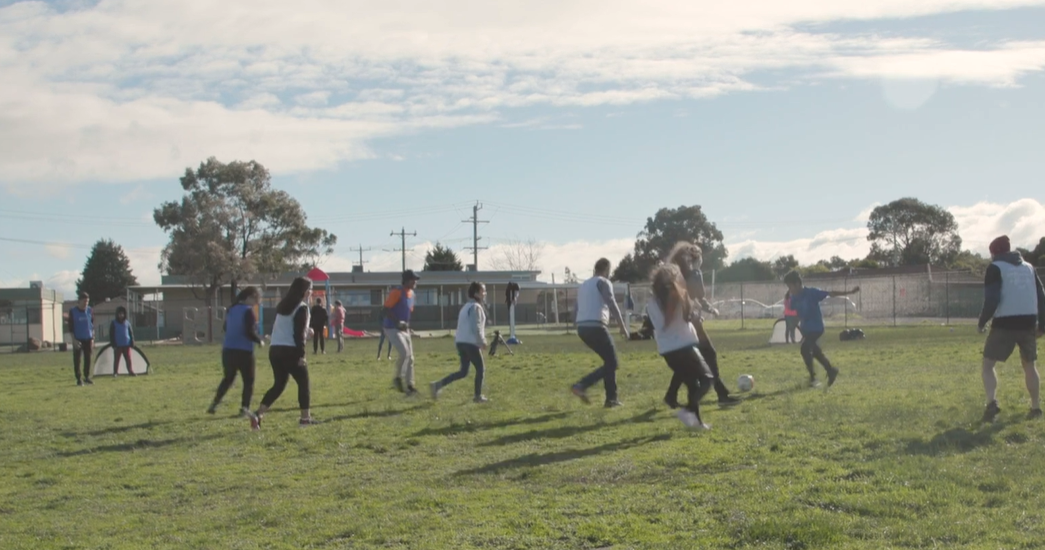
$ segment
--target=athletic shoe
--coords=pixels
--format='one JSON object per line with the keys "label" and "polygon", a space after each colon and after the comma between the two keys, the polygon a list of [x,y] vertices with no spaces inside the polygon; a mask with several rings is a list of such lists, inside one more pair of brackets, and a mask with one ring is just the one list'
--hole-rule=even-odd
{"label": "athletic shoe", "polygon": [[129,371],[129,376],[134,377],[135,377],[138,375],[132,371],[130,373]]}
{"label": "athletic shoe", "polygon": [[817,388],[821,385],[819,380],[815,378],[811,378],[809,381],[809,387],[812,388]]}
{"label": "athletic shoe", "polygon": [[1037,408],[1035,409],[1031,409],[1028,413],[1026,418],[1029,420],[1033,420],[1043,418],[1043,413],[1041,408]]}
{"label": "athletic shoe", "polygon": [[114,378],[118,377],[118,373],[114,372],[112,376]]}
{"label": "athletic shoe", "polygon": [[982,422],[988,423],[992,423],[1001,410],[996,400],[990,402],[986,407],[982,418]]}
{"label": "athletic shoe", "polygon": [[585,389],[578,385],[571,386],[571,392],[577,397],[585,404],[587,405],[591,403],[590,399],[587,395]]}
{"label": "athletic shoe", "polygon": [[76,384],[78,387],[82,387],[84,384],[81,380],[77,380]]}
{"label": "athletic shoe", "polygon": [[419,395],[420,395],[420,393],[417,389],[412,386],[410,386],[406,388],[405,395],[406,398],[413,398]]}
{"label": "athletic shoe", "polygon": [[393,385],[396,390],[400,392],[404,392],[405,390],[402,382],[402,378],[396,377],[393,381]]}
{"label": "athletic shoe", "polygon": [[440,387],[438,382],[431,382],[430,387],[431,395],[433,400],[437,400],[440,392]]}
{"label": "athletic shoe", "polygon": [[93,380],[89,378],[85,378],[83,382],[87,385],[93,385]]}
{"label": "athletic shoe", "polygon": [[321,422],[312,417],[307,418],[303,418],[299,419],[299,427],[303,428],[308,426],[321,424]]}
{"label": "athletic shoe", "polygon": [[249,414],[250,424],[252,430],[257,431],[261,429],[262,417],[261,413],[251,413],[247,411]]}
{"label": "athletic shoe", "polygon": [[473,402],[476,403],[486,403],[489,401],[488,398],[483,395],[479,395],[479,396],[474,397]]}
{"label": "athletic shoe", "polygon": [[240,416],[244,418],[249,418],[254,414],[249,410],[250,409],[245,407],[241,407],[240,412]]}
{"label": "athletic shoe", "polygon": [[670,408],[675,409],[679,409],[681,406],[677,399],[675,400],[665,397],[664,401]]}
{"label": "athletic shoe", "polygon": [[741,399],[731,396],[727,395],[725,396],[719,397],[717,402],[720,407],[725,407],[734,406],[741,403],[742,401]]}
{"label": "athletic shoe", "polygon": [[828,387],[831,387],[835,382],[837,378],[839,373],[839,369],[832,367],[827,371],[828,381]]}
{"label": "athletic shoe", "polygon": [[606,400],[604,404],[604,408],[615,408],[622,407],[624,404],[620,401],[616,399],[611,400]]}
{"label": "athletic shoe", "polygon": [[218,403],[212,403],[206,410],[207,414],[216,414],[216,410],[218,406]]}

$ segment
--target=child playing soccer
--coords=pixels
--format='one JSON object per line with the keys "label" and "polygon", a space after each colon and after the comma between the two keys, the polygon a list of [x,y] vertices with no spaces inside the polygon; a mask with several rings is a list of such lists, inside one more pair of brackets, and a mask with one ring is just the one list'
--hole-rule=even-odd
{"label": "child playing soccer", "polygon": [[468,373],[470,365],[474,365],[476,372],[474,388],[474,402],[483,403],[488,401],[482,392],[485,371],[482,350],[486,345],[485,331],[486,315],[482,304],[486,294],[486,286],[479,282],[472,282],[468,289],[468,296],[472,300],[461,309],[459,316],[455,340],[457,349],[460,359],[460,370],[447,376],[441,380],[432,383],[430,387],[433,399],[437,399],[442,388],[457,380],[465,378]]}
{"label": "child playing soccer", "polygon": [[801,275],[795,271],[791,271],[785,276],[784,281],[788,288],[791,299],[791,306],[797,313],[803,338],[801,345],[801,354],[808,370],[810,378],[810,388],[819,386],[813,364],[814,357],[824,367],[827,374],[829,388],[835,381],[840,371],[834,367],[823,353],[817,342],[825,330],[822,313],[820,307],[820,302],[829,297],[853,295],[861,290],[858,286],[849,291],[826,291],[811,287],[804,287]]}

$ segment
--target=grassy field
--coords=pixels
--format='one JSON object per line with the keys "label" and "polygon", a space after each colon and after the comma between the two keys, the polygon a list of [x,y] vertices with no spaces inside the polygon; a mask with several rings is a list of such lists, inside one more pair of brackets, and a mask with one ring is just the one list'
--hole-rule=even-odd
{"label": "grassy field", "polygon": [[[247,421],[235,417],[238,383],[217,416],[203,414],[220,376],[217,347],[146,347],[156,369],[147,377],[98,380],[93,387],[75,387],[69,354],[0,355],[4,393],[0,404],[0,548],[232,548],[409,548],[413,549],[740,548],[1040,548],[1045,530],[1045,423],[1024,420],[1028,402],[1017,362],[999,367],[1002,414],[997,424],[979,425],[983,401],[978,364],[982,339],[971,326],[952,329],[935,326],[869,329],[866,342],[844,343],[828,337],[825,350],[843,372],[831,392],[804,388],[805,372],[795,347],[767,347],[767,329],[739,331],[720,324],[713,333],[728,383],[744,372],[755,376],[758,384],[741,405],[725,411],[706,403],[711,432],[688,432],[661,401],[670,373],[650,342],[621,344],[621,409],[582,405],[566,389],[596,362],[574,336],[529,336],[514,356],[488,360],[487,405],[470,403],[471,379],[449,386],[439,399],[406,400],[390,389],[391,363],[374,359],[374,341],[352,342],[344,354],[329,354],[312,360],[314,415],[325,424],[301,430],[296,425],[296,391],[292,382],[260,432],[250,432]],[[430,339],[416,342],[419,383],[425,385],[457,368],[451,339]],[[272,380],[265,354],[261,356],[255,404]]]}

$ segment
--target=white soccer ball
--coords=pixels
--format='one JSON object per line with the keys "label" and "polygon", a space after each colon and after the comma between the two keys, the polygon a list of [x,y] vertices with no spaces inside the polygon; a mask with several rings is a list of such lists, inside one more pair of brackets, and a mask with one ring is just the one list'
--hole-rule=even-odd
{"label": "white soccer ball", "polygon": [[738,387],[741,392],[747,392],[752,390],[754,386],[754,378],[750,375],[742,375],[738,378],[737,383]]}

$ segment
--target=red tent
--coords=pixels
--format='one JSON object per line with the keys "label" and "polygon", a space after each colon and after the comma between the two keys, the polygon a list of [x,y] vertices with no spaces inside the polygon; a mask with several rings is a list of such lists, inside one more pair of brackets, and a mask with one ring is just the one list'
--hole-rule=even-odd
{"label": "red tent", "polygon": [[317,267],[315,267],[305,275],[314,282],[321,282],[329,280],[329,276],[323,271]]}

